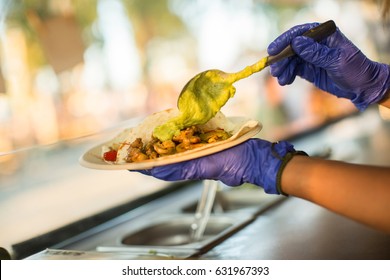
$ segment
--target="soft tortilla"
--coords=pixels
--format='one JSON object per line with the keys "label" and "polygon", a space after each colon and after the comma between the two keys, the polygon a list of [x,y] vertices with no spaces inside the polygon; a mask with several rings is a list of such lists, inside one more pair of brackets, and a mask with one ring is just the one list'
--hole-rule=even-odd
{"label": "soft tortilla", "polygon": [[[155,127],[164,123],[170,119],[178,115],[178,109],[169,109],[151,115],[143,120],[138,126],[127,129],[122,132],[113,139],[102,146],[102,155],[112,147],[117,151],[117,159],[115,164],[122,164],[127,163],[126,160],[128,153],[128,149],[131,143],[135,141],[137,138],[141,138],[144,144],[148,142],[152,139],[152,134]],[[222,141],[210,144],[191,150],[182,153],[195,152],[209,147],[217,145],[222,142],[231,141],[239,137],[244,133],[251,129],[260,125],[257,121],[240,118],[227,118],[222,112],[218,112],[215,117],[203,125],[199,125],[200,128],[206,130],[222,129],[233,135],[229,139]],[[180,154],[175,154],[174,156]],[[166,156],[165,158],[170,156]]]}

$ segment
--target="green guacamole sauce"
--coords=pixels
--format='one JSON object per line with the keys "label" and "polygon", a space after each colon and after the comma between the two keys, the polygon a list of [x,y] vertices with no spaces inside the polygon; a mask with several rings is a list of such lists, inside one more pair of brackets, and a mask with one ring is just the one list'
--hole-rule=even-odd
{"label": "green guacamole sauce", "polygon": [[177,105],[179,110],[179,115],[169,120],[165,123],[155,128],[153,136],[162,141],[171,140],[173,136],[179,134],[181,130],[191,126],[203,124],[207,122],[216,115],[229,99],[233,97],[236,91],[232,83],[249,76],[256,72],[261,71],[267,64],[267,56],[258,62],[236,73],[228,73],[218,70],[209,70],[198,74],[187,83],[179,96]]}

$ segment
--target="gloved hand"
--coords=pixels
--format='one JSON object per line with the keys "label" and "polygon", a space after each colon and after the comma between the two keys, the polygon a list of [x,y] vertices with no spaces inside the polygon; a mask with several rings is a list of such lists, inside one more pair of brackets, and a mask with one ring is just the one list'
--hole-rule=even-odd
{"label": "gloved hand", "polygon": [[282,166],[282,162],[287,163],[286,158],[290,159],[295,152],[293,146],[287,142],[271,143],[267,141],[259,139],[251,139],[239,145],[218,153],[192,160],[160,167],[152,168],[154,169],[138,171],[144,174],[153,176],[162,180],[171,181],[185,180],[189,179],[194,180],[210,179],[219,180],[230,186],[238,186],[244,183],[251,183],[263,187],[266,193],[273,194],[278,194],[283,192],[277,187],[277,180],[278,172]]}
{"label": "gloved hand", "polygon": [[297,55],[282,60],[271,65],[271,75],[278,78],[279,84],[284,85],[292,83],[297,75],[313,83],[319,88],[340,97],[346,98],[351,100],[359,110],[364,110],[371,104],[375,103],[383,99],[390,86],[390,69],[388,65],[369,60],[352,42],[345,37],[338,28],[334,34],[319,43],[308,37],[300,36],[306,31],[318,25],[318,23],[312,23],[295,26],[281,35],[272,42],[268,47],[268,51],[269,55],[276,55],[283,49],[290,44]]}

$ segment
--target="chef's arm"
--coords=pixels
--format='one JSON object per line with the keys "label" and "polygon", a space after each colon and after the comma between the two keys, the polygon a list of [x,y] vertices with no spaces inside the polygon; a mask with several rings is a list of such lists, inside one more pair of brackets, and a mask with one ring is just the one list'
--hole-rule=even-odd
{"label": "chef's arm", "polygon": [[385,107],[390,108],[390,90],[388,90],[384,98],[379,102],[377,103]]}
{"label": "chef's arm", "polygon": [[390,168],[359,165],[336,161],[300,156],[295,156],[287,165],[284,170],[282,175],[281,182],[283,192],[313,202],[340,214],[383,231],[390,233]]}

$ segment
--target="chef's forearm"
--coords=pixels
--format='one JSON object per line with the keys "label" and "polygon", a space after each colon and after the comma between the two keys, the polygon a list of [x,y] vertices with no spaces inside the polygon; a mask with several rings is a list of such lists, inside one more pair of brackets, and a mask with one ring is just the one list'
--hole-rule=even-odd
{"label": "chef's forearm", "polygon": [[390,90],[388,90],[385,96],[382,100],[378,102],[378,104],[388,108],[390,108]]}
{"label": "chef's forearm", "polygon": [[301,156],[295,156],[287,165],[284,170],[281,183],[283,192],[293,196],[302,198],[323,206],[335,212],[389,233],[390,233],[390,168],[357,165],[341,162]]}

